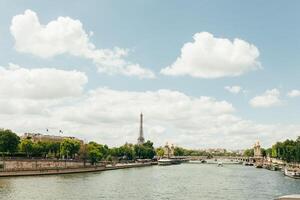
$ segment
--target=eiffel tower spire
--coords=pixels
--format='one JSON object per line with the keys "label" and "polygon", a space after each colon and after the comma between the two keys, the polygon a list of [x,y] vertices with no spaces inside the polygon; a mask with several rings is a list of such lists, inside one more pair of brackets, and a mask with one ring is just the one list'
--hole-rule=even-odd
{"label": "eiffel tower spire", "polygon": [[145,140],[144,138],[143,131],[143,115],[141,112],[140,117],[140,127],[139,131],[138,144],[143,144]]}

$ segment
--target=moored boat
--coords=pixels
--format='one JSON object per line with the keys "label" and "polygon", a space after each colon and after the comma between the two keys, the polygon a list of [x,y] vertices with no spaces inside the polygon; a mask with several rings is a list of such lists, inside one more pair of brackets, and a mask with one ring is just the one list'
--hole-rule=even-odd
{"label": "moored boat", "polygon": [[166,166],[167,165],[172,165],[172,160],[167,158],[163,158],[158,160],[158,165]]}
{"label": "moored boat", "polygon": [[158,165],[170,165],[181,164],[181,160],[180,159],[172,158],[163,158],[158,160]]}
{"label": "moored boat", "polygon": [[300,179],[300,170],[294,169],[288,169],[287,166],[284,170],[284,175],[292,178],[299,179]]}
{"label": "moored boat", "polygon": [[294,194],[292,195],[288,195],[279,197],[274,200],[300,200],[300,194]]}

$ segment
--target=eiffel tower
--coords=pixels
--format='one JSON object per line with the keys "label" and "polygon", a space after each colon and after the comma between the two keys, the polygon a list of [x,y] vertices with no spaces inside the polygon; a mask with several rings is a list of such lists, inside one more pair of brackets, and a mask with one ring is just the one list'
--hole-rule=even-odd
{"label": "eiffel tower", "polygon": [[145,141],[143,133],[143,115],[141,112],[140,117],[140,125],[139,136],[137,140],[137,144],[141,145],[141,143],[142,145]]}

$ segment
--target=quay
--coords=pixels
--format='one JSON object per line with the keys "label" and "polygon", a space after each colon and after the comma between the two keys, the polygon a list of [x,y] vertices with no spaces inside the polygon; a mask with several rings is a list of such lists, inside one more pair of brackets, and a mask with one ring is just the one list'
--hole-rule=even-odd
{"label": "quay", "polygon": [[157,165],[157,162],[148,162],[144,163],[118,163],[114,165],[109,164],[109,165],[88,166],[82,167],[57,168],[46,168],[34,169],[14,170],[0,171],[0,178],[2,177],[6,177],[27,176],[32,176],[49,175],[70,174],[79,173],[96,172],[112,170],[125,169],[132,168],[145,167],[155,165]]}

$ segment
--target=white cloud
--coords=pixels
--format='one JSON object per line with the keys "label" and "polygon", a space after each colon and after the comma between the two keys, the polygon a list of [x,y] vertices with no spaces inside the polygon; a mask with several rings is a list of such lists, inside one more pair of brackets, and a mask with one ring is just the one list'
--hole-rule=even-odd
{"label": "white cloud", "polygon": [[238,76],[252,70],[259,69],[261,66],[258,60],[259,55],[259,51],[256,46],[245,41],[237,38],[232,41],[224,38],[218,38],[207,32],[201,32],[194,35],[194,42],[189,42],[184,45],[181,50],[181,54],[173,64],[161,70],[162,74],[175,76],[184,75],[189,75],[193,77],[206,78],[213,78]]}
{"label": "white cloud", "polygon": [[299,97],[300,95],[300,90],[292,90],[290,91],[289,91],[287,95],[290,97]]}
{"label": "white cloud", "polygon": [[140,78],[154,78],[155,76],[151,70],[143,68],[139,65],[130,62],[125,59],[128,54],[128,50],[119,48],[117,47],[113,49],[97,49],[94,44],[90,41],[90,37],[94,35],[93,31],[88,34],[83,28],[83,24],[78,20],[75,20],[69,17],[59,17],[45,25],[41,24],[36,13],[30,10],[27,10],[22,14],[14,16],[11,23],[10,30],[15,40],[15,47],[18,52],[29,53],[43,58],[47,58],[62,54],[68,54],[85,58],[90,59],[97,65],[98,71],[110,74],[121,74],[129,76],[137,76]]}
{"label": "white cloud", "polygon": [[227,86],[223,88],[231,93],[236,94],[237,94],[241,92],[242,91],[242,87],[240,86],[236,86],[238,85],[234,86]]}
{"label": "white cloud", "polygon": [[[154,141],[156,146],[165,144],[166,141],[179,145],[192,148],[223,147],[234,149],[235,148],[249,148],[258,138],[265,145],[271,145],[274,141],[285,139],[288,132],[291,137],[296,137],[300,132],[300,127],[295,125],[287,125],[258,124],[252,121],[242,119],[236,115],[234,106],[226,101],[220,101],[210,97],[193,97],[177,91],[165,90],[139,92],[127,91],[120,91],[107,88],[99,88],[70,99],[63,98],[54,100],[50,99],[23,99],[19,98],[1,99],[0,106],[0,116],[1,126],[12,129],[20,133],[31,131],[45,133],[46,128],[49,128],[50,133],[57,134],[59,129],[63,130],[65,135],[73,135],[88,140],[93,140],[110,145],[120,145],[126,142],[135,143],[138,135],[139,121],[139,113],[143,111],[144,115],[145,138]],[[15,109],[7,110],[8,106]]]}
{"label": "white cloud", "polygon": [[0,67],[0,98],[14,98],[37,99],[52,99],[82,95],[84,85],[86,84],[88,80],[85,74],[81,72],[77,71],[68,71],[60,70],[53,68],[32,68],[34,69],[23,68],[19,66],[14,64],[10,64],[9,67]]}
{"label": "white cloud", "polygon": [[271,90],[268,90],[263,94],[255,97],[250,100],[249,102],[252,107],[268,107],[277,106],[281,104],[282,103],[280,97],[280,91],[277,89],[275,88]]}

